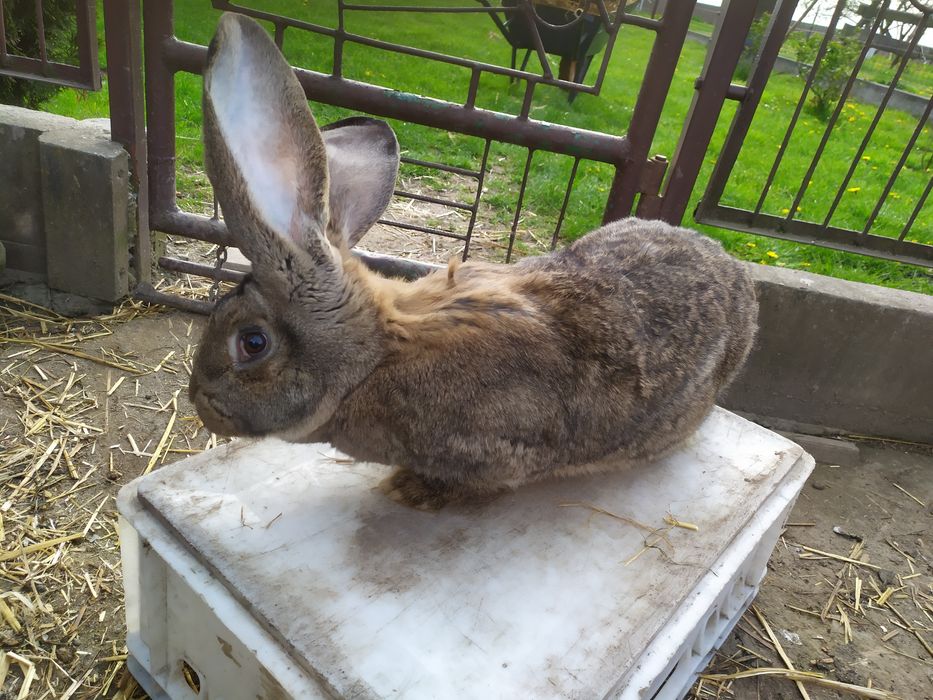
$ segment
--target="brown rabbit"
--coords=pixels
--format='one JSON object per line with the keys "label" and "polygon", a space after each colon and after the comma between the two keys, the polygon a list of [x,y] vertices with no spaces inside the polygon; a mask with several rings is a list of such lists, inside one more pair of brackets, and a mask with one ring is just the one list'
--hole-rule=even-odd
{"label": "brown rabbit", "polygon": [[507,265],[466,262],[411,283],[379,277],[351,255],[348,248],[377,220],[391,196],[397,172],[398,148],[392,131],[382,122],[359,118],[319,132],[297,79],[262,27],[241,15],[223,16],[210,48],[205,76],[204,121],[207,169],[234,240],[253,263],[253,273],[216,305],[198,349],[189,391],[207,428],[224,435],[275,435],[293,441],[327,441],[353,457],[398,467],[383,485],[390,497],[417,508],[436,508],[453,499],[492,492],[549,476],[566,476],[647,461],[666,453],[690,436],[711,409],[717,395],[741,367],[755,336],[757,309],[753,287],[744,266],[727,255],[720,245],[694,232],[653,221],[626,219],[601,227],[560,252]]}

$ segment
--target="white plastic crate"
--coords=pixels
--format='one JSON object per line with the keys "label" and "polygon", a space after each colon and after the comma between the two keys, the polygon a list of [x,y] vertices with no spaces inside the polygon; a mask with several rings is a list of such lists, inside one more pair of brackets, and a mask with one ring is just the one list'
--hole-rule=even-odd
{"label": "white plastic crate", "polygon": [[[664,700],[681,697],[754,596],[784,522],[813,465],[812,458],[793,442],[718,408],[680,451],[646,468],[526,486],[484,505],[449,507],[437,513],[418,512],[394,504],[374,489],[386,468],[342,460],[327,446],[239,441],[161,469],[126,486],[119,496],[130,668],[153,698],[518,698],[614,697]],[[644,546],[644,531],[581,506],[561,507],[572,502],[588,503],[659,528],[666,512],[699,526],[699,532],[671,529],[667,557],[652,549],[625,565]]]}

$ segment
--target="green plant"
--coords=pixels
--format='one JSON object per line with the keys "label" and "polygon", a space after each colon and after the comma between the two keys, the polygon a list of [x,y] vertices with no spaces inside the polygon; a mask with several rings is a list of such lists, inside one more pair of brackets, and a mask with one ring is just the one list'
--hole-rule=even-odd
{"label": "green plant", "polygon": [[[50,61],[61,62],[74,62],[77,57],[75,35],[74,0],[46,0],[42,4],[45,41],[47,54]],[[2,3],[3,21],[7,51],[11,54],[34,58],[39,57],[39,36],[36,18],[36,3],[32,0],[8,0]],[[11,104],[33,108],[59,89],[51,84],[0,75],[0,103]]]}
{"label": "green plant", "polygon": [[[852,36],[841,35],[838,39],[832,39],[827,45],[826,50],[819,64],[810,89],[812,105],[818,115],[825,118],[841,97],[844,86],[852,71],[856,59],[861,49],[861,43]],[[796,59],[800,65],[797,74],[804,79],[808,77],[823,39],[822,35],[814,34],[804,38],[798,36],[794,37]]]}

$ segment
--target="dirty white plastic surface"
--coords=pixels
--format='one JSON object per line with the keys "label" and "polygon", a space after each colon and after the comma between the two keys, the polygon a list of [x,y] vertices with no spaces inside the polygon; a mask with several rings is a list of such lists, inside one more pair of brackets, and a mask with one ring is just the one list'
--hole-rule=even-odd
{"label": "dirty white plastic surface", "polygon": [[[376,698],[679,698],[753,596],[786,516],[814,463],[795,443],[718,408],[680,451],[643,469],[530,485],[482,506],[450,507],[433,514],[402,508],[374,490],[387,468],[341,460],[329,446],[240,441],[164,468],[125,487],[120,497],[130,667],[152,696],[170,698],[313,697]],[[658,528],[667,512],[699,526],[698,533],[676,528],[668,532],[667,556],[650,549],[628,565],[624,563],[643,548],[645,532],[629,524],[568,503],[588,503]],[[182,671],[185,665],[197,676],[200,692],[193,692]]]}

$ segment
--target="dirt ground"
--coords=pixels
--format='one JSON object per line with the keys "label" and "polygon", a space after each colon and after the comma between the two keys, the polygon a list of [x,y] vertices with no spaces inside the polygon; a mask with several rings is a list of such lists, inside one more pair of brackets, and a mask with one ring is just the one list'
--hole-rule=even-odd
{"label": "dirt ground", "polygon": [[[123,605],[115,500],[119,488],[142,473],[215,444],[199,423],[185,393],[191,361],[202,318],[129,301],[113,313],[93,319],[71,320],[0,295],[0,604],[0,649],[6,652],[0,698],[144,698],[125,668]],[[856,466],[819,465],[801,495],[774,555],[755,605],[761,617],[749,611],[708,668],[710,674],[730,674],[757,667],[786,668],[772,635],[795,668],[838,682],[895,693],[863,697],[933,698],[933,511],[933,457],[928,447],[862,442],[862,463]],[[696,698],[796,698],[802,695],[793,682],[769,675],[750,678],[703,680],[692,692]],[[810,678],[804,686],[814,700],[849,696],[819,687]]]}

